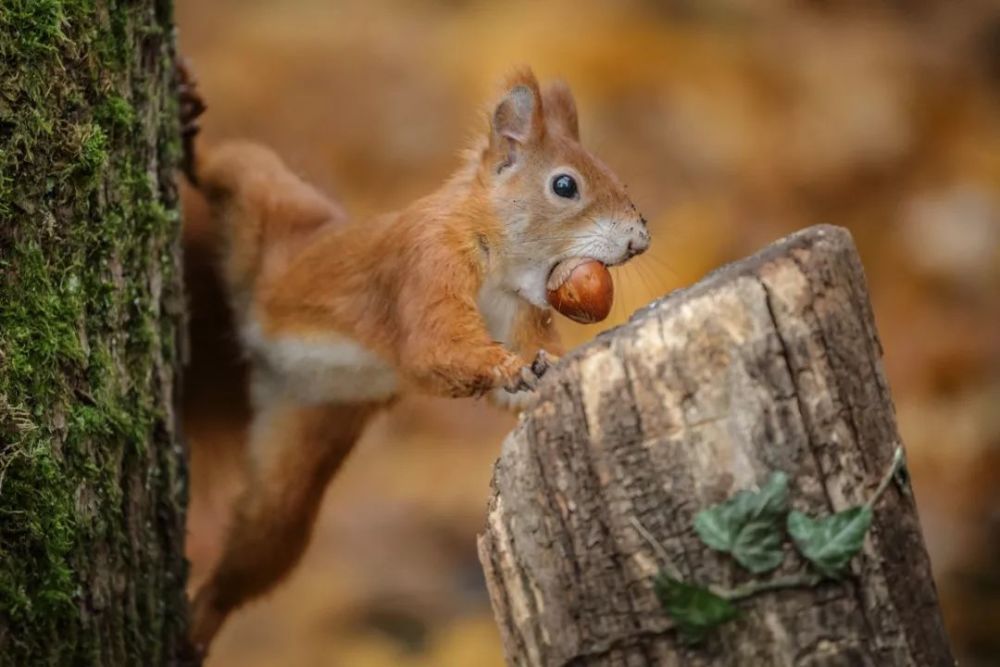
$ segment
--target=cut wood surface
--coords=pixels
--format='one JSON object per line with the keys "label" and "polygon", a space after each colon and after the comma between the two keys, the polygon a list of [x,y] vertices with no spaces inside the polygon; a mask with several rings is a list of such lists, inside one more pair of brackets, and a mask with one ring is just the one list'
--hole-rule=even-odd
{"label": "cut wood surface", "polygon": [[[862,268],[848,231],[823,225],[799,232],[641,310],[627,323],[568,355],[543,381],[538,396],[505,442],[495,470],[487,525],[478,547],[508,661],[512,665],[908,665],[923,667],[953,664],[912,495],[906,485],[892,484],[876,504],[874,522],[846,580],[762,594],[738,603],[743,613],[697,647],[683,646],[651,588],[662,559],[634,526],[636,520],[651,533],[686,580],[735,587],[750,577],[727,556],[707,548],[691,527],[697,511],[765,481],[774,470],[788,473],[792,508],[815,514],[842,510],[869,500],[900,442]],[[777,576],[804,570],[804,562],[788,547]]]}

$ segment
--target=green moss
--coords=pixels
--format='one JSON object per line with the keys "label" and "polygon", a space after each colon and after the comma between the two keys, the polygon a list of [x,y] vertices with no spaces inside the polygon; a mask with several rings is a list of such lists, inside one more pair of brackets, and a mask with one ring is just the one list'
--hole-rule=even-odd
{"label": "green moss", "polygon": [[[184,479],[166,410],[170,400],[157,378],[177,364],[173,344],[177,323],[163,305],[180,299],[174,258],[179,223],[171,170],[177,159],[176,104],[170,92],[170,2],[156,2],[152,15],[146,3],[107,4],[93,0],[2,0],[0,8],[0,270],[0,664],[160,664],[168,662],[183,630],[183,561],[181,557]],[[151,106],[161,114],[136,113]]]}
{"label": "green moss", "polygon": [[106,98],[96,110],[96,114],[103,124],[117,129],[128,128],[135,122],[136,117],[134,108],[128,100],[116,94],[111,94]]}
{"label": "green moss", "polygon": [[0,12],[0,32],[11,37],[0,43],[0,55],[7,56],[22,57],[28,59],[52,53],[57,50],[59,42],[66,38],[62,29],[67,18],[64,13],[64,3],[60,0],[21,1],[12,0],[6,3]]}
{"label": "green moss", "polygon": [[104,131],[98,124],[89,124],[76,130],[76,136],[75,140],[78,144],[78,153],[77,158],[71,169],[74,173],[83,175],[87,177],[93,177],[99,175],[100,171],[108,162],[108,140]]}

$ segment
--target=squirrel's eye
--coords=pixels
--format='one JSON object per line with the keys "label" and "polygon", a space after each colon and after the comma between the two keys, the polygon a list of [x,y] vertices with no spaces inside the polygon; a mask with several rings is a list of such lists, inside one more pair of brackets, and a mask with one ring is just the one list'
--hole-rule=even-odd
{"label": "squirrel's eye", "polygon": [[567,174],[560,174],[555,177],[552,182],[552,190],[559,197],[571,199],[577,196],[578,189],[577,184],[574,178]]}

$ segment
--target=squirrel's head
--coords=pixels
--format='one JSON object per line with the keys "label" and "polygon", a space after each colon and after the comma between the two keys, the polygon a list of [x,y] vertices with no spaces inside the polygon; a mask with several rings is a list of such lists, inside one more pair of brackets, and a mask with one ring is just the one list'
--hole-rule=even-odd
{"label": "squirrel's head", "polygon": [[556,264],[565,259],[575,257],[591,258],[613,267],[648,249],[650,238],[645,219],[640,215],[615,173],[580,144],[575,100],[566,84],[558,80],[541,89],[531,70],[518,70],[508,78],[505,94],[491,111],[489,141],[481,155],[480,176],[488,190],[491,205],[502,227],[505,243],[499,260],[505,286],[539,307],[546,307],[546,280]]}

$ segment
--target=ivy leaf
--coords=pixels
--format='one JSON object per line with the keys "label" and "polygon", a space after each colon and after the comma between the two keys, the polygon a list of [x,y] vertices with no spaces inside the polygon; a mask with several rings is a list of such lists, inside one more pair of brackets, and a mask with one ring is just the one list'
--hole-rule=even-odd
{"label": "ivy leaf", "polygon": [[686,583],[672,578],[662,571],[654,579],[654,591],[664,609],[674,622],[681,639],[686,643],[693,644],[702,642],[709,632],[718,626],[736,617],[740,612],[730,601],[713,593],[705,587]]}
{"label": "ivy leaf", "polygon": [[861,550],[864,538],[872,522],[872,508],[866,504],[815,519],[801,512],[793,511],[788,515],[787,525],[788,531],[801,554],[823,575],[834,578],[840,578],[850,560]]}
{"label": "ivy leaf", "polygon": [[742,566],[754,573],[763,573],[776,569],[782,562],[785,556],[782,546],[784,536],[781,523],[780,515],[773,521],[752,521],[747,523],[739,533],[733,547],[732,554]]}
{"label": "ivy leaf", "polygon": [[767,483],[758,491],[741,491],[728,500],[701,511],[695,516],[694,527],[702,541],[711,548],[730,554],[745,568],[757,574],[772,570],[779,566],[783,559],[783,520],[788,507],[788,488],[787,475],[781,472],[771,474]]}

